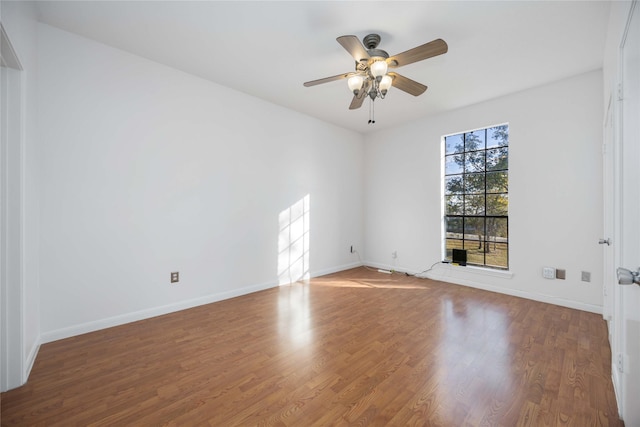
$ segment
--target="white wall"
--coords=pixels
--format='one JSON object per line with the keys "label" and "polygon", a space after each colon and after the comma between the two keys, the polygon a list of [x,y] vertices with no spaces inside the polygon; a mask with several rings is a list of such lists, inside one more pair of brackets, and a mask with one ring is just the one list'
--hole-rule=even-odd
{"label": "white wall", "polygon": [[19,283],[10,284],[21,289],[15,289],[20,301],[10,303],[19,303],[20,321],[21,325],[9,325],[20,328],[21,342],[21,380],[26,381],[36,356],[40,341],[40,321],[38,260],[39,212],[37,118],[37,56],[36,13],[34,4],[29,2],[2,2],[1,11],[2,22],[22,67],[20,74],[20,107],[20,115],[19,165],[11,165],[18,166],[20,177],[18,187],[9,191],[19,194],[20,228],[20,253],[18,258],[21,265],[11,266],[20,270]]}
{"label": "white wall", "polygon": [[[212,83],[46,25],[39,24],[39,101],[42,199],[41,254],[42,333],[44,342],[277,285],[278,281],[279,213],[309,194],[310,201],[310,272],[311,276],[358,265],[348,246],[362,246],[362,192],[363,136],[339,128]],[[180,271],[179,284],[168,283],[171,271]]]}
{"label": "white wall", "polygon": [[[366,262],[380,267],[413,272],[423,271],[442,258],[441,215],[441,136],[508,122],[510,127],[509,214],[510,252],[510,270],[508,274],[488,273],[468,267],[436,266],[429,277],[478,287],[600,313],[602,306],[602,249],[597,243],[602,231],[602,162],[601,157],[603,104],[602,71],[594,71],[589,73],[465,108],[431,117],[367,136],[365,147],[365,244]],[[541,273],[543,265],[566,269],[567,280],[543,280]],[[581,282],[582,270],[591,272],[591,283]],[[398,259],[390,257],[397,250]]]}

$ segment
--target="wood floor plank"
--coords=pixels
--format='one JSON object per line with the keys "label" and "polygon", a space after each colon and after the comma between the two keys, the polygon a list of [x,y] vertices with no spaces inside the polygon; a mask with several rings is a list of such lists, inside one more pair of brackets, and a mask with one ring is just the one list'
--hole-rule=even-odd
{"label": "wood floor plank", "polygon": [[599,315],[485,291],[398,274],[389,275],[359,268],[298,283],[42,345],[27,385],[1,394],[1,426],[112,425],[311,426],[339,425],[522,426],[620,426],[610,372],[611,358],[605,322]]}

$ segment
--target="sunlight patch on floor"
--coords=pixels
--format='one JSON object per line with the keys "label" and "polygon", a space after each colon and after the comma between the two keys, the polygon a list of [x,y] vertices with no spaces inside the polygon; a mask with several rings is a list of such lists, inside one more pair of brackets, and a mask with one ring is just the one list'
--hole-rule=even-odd
{"label": "sunlight patch on floor", "polygon": [[429,289],[427,285],[416,284],[398,283],[388,279],[364,279],[342,280],[336,280],[319,278],[315,278],[312,282],[312,286],[337,287],[364,288],[378,288],[401,289]]}

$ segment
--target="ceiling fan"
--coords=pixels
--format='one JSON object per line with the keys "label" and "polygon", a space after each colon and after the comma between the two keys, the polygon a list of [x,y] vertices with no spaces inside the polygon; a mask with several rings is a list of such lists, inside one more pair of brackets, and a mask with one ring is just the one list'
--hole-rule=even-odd
{"label": "ceiling fan", "polygon": [[449,47],[443,39],[437,39],[390,57],[387,52],[377,48],[381,38],[378,34],[369,34],[363,38],[363,43],[354,35],[339,36],[336,41],[355,59],[355,71],[303,83],[305,87],[309,87],[342,79],[348,79],[349,89],[355,94],[348,109],[359,109],[367,95],[372,101],[378,98],[384,99],[390,87],[395,87],[414,96],[420,95],[427,90],[427,86],[394,72],[387,72],[389,68],[396,68],[446,53]]}

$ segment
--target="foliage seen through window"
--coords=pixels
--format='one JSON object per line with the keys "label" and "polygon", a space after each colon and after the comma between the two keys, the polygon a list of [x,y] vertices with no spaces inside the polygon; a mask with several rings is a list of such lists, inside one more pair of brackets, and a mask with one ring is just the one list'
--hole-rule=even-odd
{"label": "foliage seen through window", "polygon": [[449,136],[445,137],[444,201],[445,221],[445,258],[451,261],[452,249],[467,249],[467,264],[504,269],[508,269],[508,124],[497,126]]}

